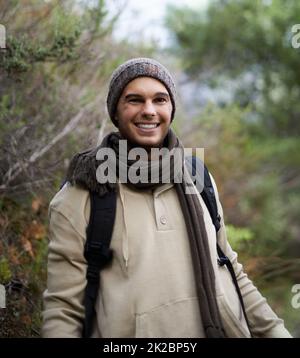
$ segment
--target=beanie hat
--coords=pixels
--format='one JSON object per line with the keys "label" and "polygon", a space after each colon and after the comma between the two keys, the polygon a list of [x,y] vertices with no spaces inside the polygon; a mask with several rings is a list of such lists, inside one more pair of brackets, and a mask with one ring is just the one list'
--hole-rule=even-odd
{"label": "beanie hat", "polygon": [[146,58],[133,58],[120,65],[112,74],[110,80],[109,89],[107,97],[107,106],[108,112],[112,121],[116,127],[118,126],[115,117],[116,110],[119,99],[126,85],[133,80],[139,77],[150,77],[158,80],[164,84],[169,94],[173,108],[172,109],[171,120],[173,120],[175,112],[175,101],[176,91],[174,82],[168,70],[161,64],[154,59]]}

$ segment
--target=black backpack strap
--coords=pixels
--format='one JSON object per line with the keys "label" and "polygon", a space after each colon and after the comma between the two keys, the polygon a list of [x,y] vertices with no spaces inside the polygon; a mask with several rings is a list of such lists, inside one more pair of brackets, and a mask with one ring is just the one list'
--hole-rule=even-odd
{"label": "black backpack strap", "polygon": [[66,178],[65,180],[64,178],[61,182],[59,189],[60,191],[63,187],[67,182]]}
{"label": "black backpack strap", "polygon": [[110,244],[112,235],[115,218],[116,208],[116,192],[110,192],[101,197],[97,193],[90,192],[91,209],[89,225],[86,232],[87,236],[84,251],[84,256],[87,261],[87,271],[86,275],[87,283],[85,291],[84,303],[85,307],[85,319],[83,329],[83,337],[87,338],[91,336],[93,327],[93,323],[96,313],[94,308],[99,288],[99,274],[100,270],[109,264],[112,258],[112,252],[110,248]]}
{"label": "black backpack strap", "polygon": [[214,190],[208,169],[202,161],[198,157],[194,156],[187,156],[186,161],[187,167],[193,178],[195,178],[194,184],[195,184],[202,197],[209,212],[213,223],[217,233],[221,226],[220,224],[221,218],[218,212],[218,210]]}
{"label": "black backpack strap", "polygon": [[218,232],[221,226],[220,222],[221,218],[219,214],[218,213],[218,209],[214,190],[210,176],[209,172],[206,166],[204,164],[204,187],[202,193],[201,191],[201,195],[209,211],[211,218],[216,230],[216,232]]}
{"label": "black backpack strap", "polygon": [[[214,190],[210,176],[207,168],[201,160],[198,157],[194,156],[192,157],[186,157],[187,167],[193,177],[197,176],[194,183],[197,187],[197,183],[201,183],[201,175],[200,170],[204,170],[204,182],[203,189],[200,193],[203,200],[210,214],[213,223],[217,234],[221,226],[220,222],[221,218],[218,213],[218,209]],[[217,241],[218,264],[221,266],[227,265],[226,266],[231,275],[231,277],[238,295],[245,319],[249,330],[251,335],[252,336],[248,319],[245,309],[245,307],[243,299],[236,277],[233,267],[228,257],[224,254]],[[202,181],[203,184],[203,178]]]}
{"label": "black backpack strap", "polygon": [[226,266],[231,275],[236,291],[238,295],[239,299],[242,309],[248,328],[251,335],[252,336],[248,319],[245,308],[244,302],[236,277],[233,267],[229,259],[224,253],[218,244],[217,245],[217,249],[219,258],[217,263],[221,266],[227,265]]}

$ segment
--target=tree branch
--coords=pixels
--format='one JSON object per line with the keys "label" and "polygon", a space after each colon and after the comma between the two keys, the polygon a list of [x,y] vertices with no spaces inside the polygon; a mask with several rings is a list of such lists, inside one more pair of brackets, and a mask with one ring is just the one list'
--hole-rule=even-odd
{"label": "tree branch", "polygon": [[[94,101],[89,103],[76,114],[67,124],[60,133],[55,136],[47,145],[42,148],[36,150],[30,157],[30,158],[21,164],[19,162],[15,163],[11,168],[10,167],[3,177],[3,183],[0,187],[0,190],[4,190],[8,188],[9,184],[14,180],[27,168],[34,163],[44,155],[58,142],[66,136],[75,129],[78,124],[86,114],[88,112],[93,109],[96,103],[99,103],[100,98],[97,96]],[[105,123],[102,123],[100,131],[104,129]]]}

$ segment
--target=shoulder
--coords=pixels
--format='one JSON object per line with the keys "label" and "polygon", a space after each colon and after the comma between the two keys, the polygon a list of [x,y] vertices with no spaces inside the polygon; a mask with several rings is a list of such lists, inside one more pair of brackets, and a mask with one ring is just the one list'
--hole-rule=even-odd
{"label": "shoulder", "polygon": [[222,205],[220,199],[218,190],[217,185],[213,176],[210,171],[209,173],[211,181],[214,191],[215,196],[218,209],[218,213],[221,217],[221,226],[225,225],[224,224],[224,220],[223,215],[224,215]]}
{"label": "shoulder", "polygon": [[217,185],[215,180],[211,172],[209,172],[209,174],[213,188],[215,193],[216,199],[220,200],[219,199],[219,195]]}
{"label": "shoulder", "polygon": [[57,212],[64,216],[74,227],[84,227],[88,224],[90,212],[90,199],[89,190],[83,189],[76,185],[71,185],[68,181],[55,195],[52,199],[49,205],[49,212],[50,218],[53,211]]}

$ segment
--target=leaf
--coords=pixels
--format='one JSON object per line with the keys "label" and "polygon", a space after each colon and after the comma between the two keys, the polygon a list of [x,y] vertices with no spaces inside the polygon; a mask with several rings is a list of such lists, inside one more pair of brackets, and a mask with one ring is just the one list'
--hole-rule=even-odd
{"label": "leaf", "polygon": [[34,213],[37,213],[40,209],[43,203],[41,198],[37,197],[38,198],[33,199],[31,206],[32,209]]}
{"label": "leaf", "polygon": [[22,318],[20,318],[22,323],[26,325],[30,325],[32,321],[31,317],[27,314],[25,314],[20,317]]}
{"label": "leaf", "polygon": [[9,262],[14,265],[19,265],[20,263],[19,259],[19,255],[18,251],[16,247],[12,245],[11,244],[8,248],[8,252]]}
{"label": "leaf", "polygon": [[0,281],[1,283],[5,283],[11,280],[12,275],[9,264],[8,260],[4,257],[3,256],[0,260]]}
{"label": "leaf", "polygon": [[35,220],[34,219],[26,229],[23,235],[24,235],[25,238],[29,240],[30,239],[40,240],[41,239],[46,235],[46,229],[44,225],[40,223]]}
{"label": "leaf", "polygon": [[35,255],[34,254],[31,242],[25,237],[22,237],[21,240],[22,246],[25,251],[26,251],[33,259]]}

